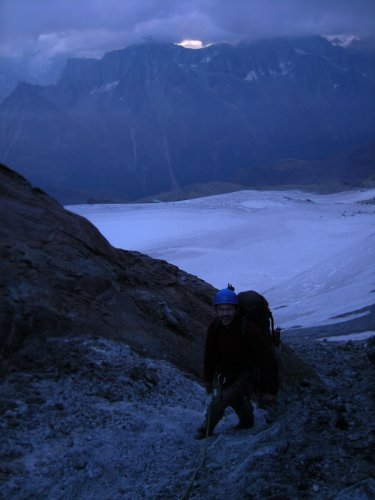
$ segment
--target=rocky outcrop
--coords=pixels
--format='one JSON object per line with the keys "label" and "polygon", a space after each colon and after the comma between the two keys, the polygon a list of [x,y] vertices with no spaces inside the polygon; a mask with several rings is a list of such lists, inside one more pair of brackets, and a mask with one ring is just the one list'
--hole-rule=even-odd
{"label": "rocky outcrop", "polygon": [[137,351],[151,357],[169,360],[182,369],[195,375],[200,373],[202,347],[206,324],[211,314],[211,300],[214,289],[203,281],[182,271],[164,261],[153,259],[138,253],[113,248],[89,221],[68,211],[38,188],[32,187],[24,178],[5,167],[0,166],[0,210],[1,216],[0,239],[0,288],[1,300],[0,323],[0,340],[3,372],[9,364],[11,354],[30,339],[63,335],[103,337],[124,341]]}

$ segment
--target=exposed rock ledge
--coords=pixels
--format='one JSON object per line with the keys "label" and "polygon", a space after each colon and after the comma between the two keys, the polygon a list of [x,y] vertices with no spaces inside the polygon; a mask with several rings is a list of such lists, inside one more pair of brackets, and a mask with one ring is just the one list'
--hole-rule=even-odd
{"label": "exposed rock ledge", "polygon": [[21,346],[26,339],[56,335],[82,335],[101,336],[124,341],[138,351],[151,357],[168,360],[194,376],[200,373],[202,346],[206,324],[212,312],[211,303],[213,287],[164,261],[152,259],[142,254],[113,248],[92,224],[85,219],[68,211],[41,190],[33,187],[22,177],[4,166],[0,166],[0,290],[2,298],[0,317],[1,371],[7,370],[11,353]]}

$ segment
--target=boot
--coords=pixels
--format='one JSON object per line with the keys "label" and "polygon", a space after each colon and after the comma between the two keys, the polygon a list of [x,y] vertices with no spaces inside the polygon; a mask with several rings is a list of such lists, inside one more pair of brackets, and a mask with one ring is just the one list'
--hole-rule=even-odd
{"label": "boot", "polygon": [[239,419],[239,423],[235,427],[236,430],[249,429],[254,426],[254,415],[252,405],[247,402],[248,401],[243,401],[243,404],[236,405],[235,410]]}
{"label": "boot", "polygon": [[247,422],[239,422],[235,427],[236,430],[250,429],[251,428],[254,426],[254,420]]}

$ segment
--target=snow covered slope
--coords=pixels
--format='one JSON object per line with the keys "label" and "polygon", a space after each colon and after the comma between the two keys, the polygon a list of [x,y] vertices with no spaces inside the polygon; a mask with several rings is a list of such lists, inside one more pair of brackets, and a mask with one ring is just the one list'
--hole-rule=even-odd
{"label": "snow covered slope", "polygon": [[359,309],[375,302],[375,189],[324,195],[319,195],[297,191],[246,191],[179,202],[151,204],[113,205],[85,205],[68,207],[73,211],[89,218],[114,246],[143,252],[153,257],[164,259],[220,288],[231,282],[238,290],[254,289],[265,293],[275,311],[276,321],[287,327],[296,325],[309,326],[334,322],[332,317]]}

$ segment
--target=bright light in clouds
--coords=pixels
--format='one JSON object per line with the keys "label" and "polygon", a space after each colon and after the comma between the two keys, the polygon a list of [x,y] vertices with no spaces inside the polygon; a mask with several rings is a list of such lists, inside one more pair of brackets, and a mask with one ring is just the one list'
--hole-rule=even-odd
{"label": "bright light in clouds", "polygon": [[181,42],[176,44],[185,48],[194,49],[199,49],[204,48],[204,44],[199,40],[192,40],[186,39]]}

